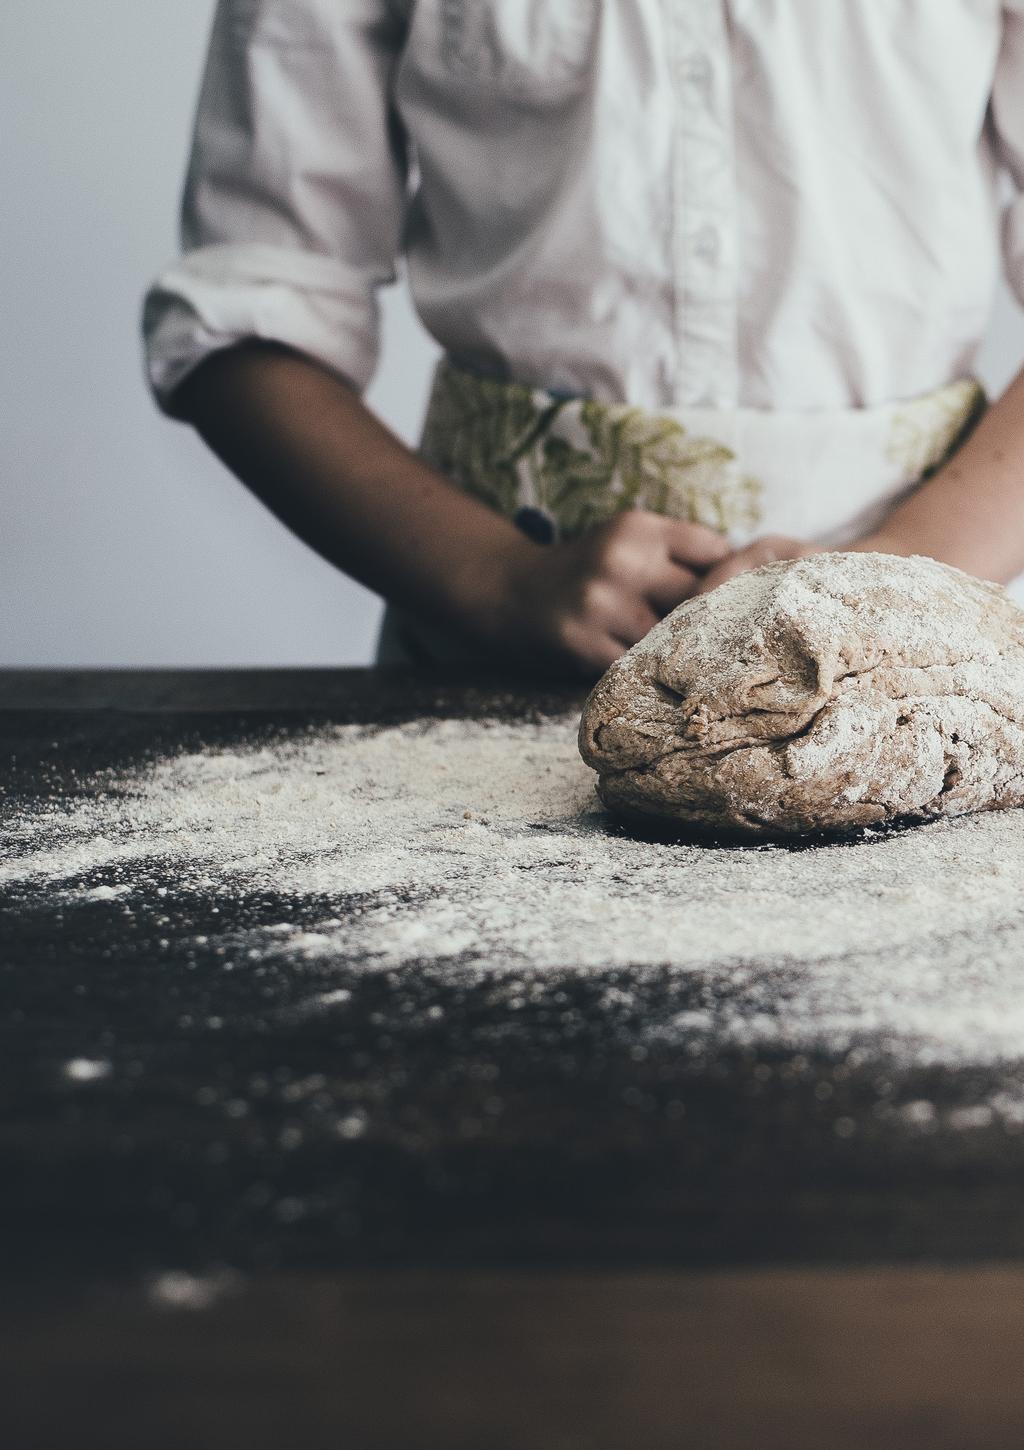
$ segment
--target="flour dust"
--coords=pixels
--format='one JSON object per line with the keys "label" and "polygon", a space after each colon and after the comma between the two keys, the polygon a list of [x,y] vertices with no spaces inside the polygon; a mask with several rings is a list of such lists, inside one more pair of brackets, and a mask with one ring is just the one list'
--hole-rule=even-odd
{"label": "flour dust", "polygon": [[324,969],[413,972],[421,962],[458,974],[492,973],[520,983],[531,974],[670,971],[707,981],[709,1009],[649,1024],[650,1037],[834,1051],[868,1038],[883,1052],[916,1063],[977,1063],[1024,1056],[1024,812],[984,814],[797,852],[773,845],[729,848],[639,840],[610,829],[576,749],[574,716],[517,724],[445,720],[384,728],[332,726],[275,744],[183,754],[93,784],[93,791],[60,810],[44,802],[5,812],[0,892],[41,886],[129,912],[134,895],[179,886],[235,899],[260,891],[315,904],[316,921],[301,929],[286,921],[253,927],[235,947],[249,959],[272,960],[298,974],[315,962],[317,986],[309,1010],[341,1010],[349,991],[324,987]]}

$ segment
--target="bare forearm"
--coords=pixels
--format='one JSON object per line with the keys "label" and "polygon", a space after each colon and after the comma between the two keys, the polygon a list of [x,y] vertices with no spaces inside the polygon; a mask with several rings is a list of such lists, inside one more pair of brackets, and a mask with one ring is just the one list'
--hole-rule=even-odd
{"label": "bare forearm", "polygon": [[881,528],[861,545],[898,553],[922,553],[982,577],[1005,583],[1024,570],[1024,370],[987,411],[958,451],[939,471],[893,511]]}
{"label": "bare forearm", "polygon": [[282,520],[330,561],[398,603],[475,636],[497,650],[496,658],[593,676],[635,642],[664,614],[694,592],[698,579],[728,551],[723,539],[707,528],[630,509],[577,539],[547,547],[532,543],[510,522],[451,485],[394,437],[368,410],[351,387],[316,364],[288,350],[261,343],[237,348],[206,360],[175,394],[175,412],[195,425],[216,453]]}
{"label": "bare forearm", "polygon": [[182,386],[175,398],[176,410],[195,427],[227,466],[304,541],[347,573],[398,603],[463,628],[501,602],[496,579],[505,560],[536,548],[511,523],[459,491],[408,449],[369,411],[352,388],[320,366],[284,349],[255,343],[212,356]]}

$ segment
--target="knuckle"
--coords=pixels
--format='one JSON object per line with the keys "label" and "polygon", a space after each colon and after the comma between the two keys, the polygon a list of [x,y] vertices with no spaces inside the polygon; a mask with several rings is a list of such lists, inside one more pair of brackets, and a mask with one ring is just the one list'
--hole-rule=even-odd
{"label": "knuckle", "polygon": [[669,521],[659,516],[638,509],[630,508],[617,515],[613,532],[611,537],[617,547],[624,550],[630,550],[649,541],[652,535],[660,535]]}
{"label": "knuckle", "polygon": [[608,596],[608,586],[600,576],[592,576],[584,580],[580,590],[579,599],[580,612],[585,616],[590,616],[601,612],[606,604]]}
{"label": "knuckle", "polygon": [[615,564],[621,550],[621,545],[613,535],[603,539],[595,546],[594,555],[594,564],[597,571],[601,574],[606,574],[614,572]]}
{"label": "knuckle", "polygon": [[608,577],[616,577],[628,568],[631,555],[631,547],[627,540],[616,534],[611,534],[600,542],[596,549],[594,559],[595,567],[600,575]]}

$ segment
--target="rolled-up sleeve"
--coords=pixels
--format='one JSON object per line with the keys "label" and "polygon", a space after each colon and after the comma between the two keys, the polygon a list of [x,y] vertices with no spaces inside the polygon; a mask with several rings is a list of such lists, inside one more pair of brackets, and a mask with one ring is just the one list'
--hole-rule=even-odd
{"label": "rolled-up sleeve", "polygon": [[1002,251],[1006,278],[1017,300],[1024,306],[1024,0],[1013,0],[1003,6],[1002,36],[993,85],[991,108],[998,158],[1005,167],[1014,185],[1015,193],[1002,210]]}
{"label": "rolled-up sleeve", "polygon": [[171,412],[175,388],[207,355],[251,338],[281,342],[321,362],[362,391],[373,376],[378,350],[377,287],[394,280],[401,240],[406,184],[406,146],[390,102],[391,77],[404,34],[392,0],[219,0],[200,98],[182,209],[182,255],[156,279],[145,298],[143,329],[148,376],[159,405]]}

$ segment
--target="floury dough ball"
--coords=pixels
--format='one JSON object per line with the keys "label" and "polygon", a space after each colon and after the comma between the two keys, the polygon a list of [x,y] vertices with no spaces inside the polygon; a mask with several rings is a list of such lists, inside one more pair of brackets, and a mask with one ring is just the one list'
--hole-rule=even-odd
{"label": "floury dough ball", "polygon": [[578,742],[583,759],[599,773],[597,789],[603,804],[617,814],[766,837],[1014,807],[1024,803],[1024,613],[1001,588],[927,558],[838,552],[764,565],[678,607],[607,671],[591,693],[583,711]]}

